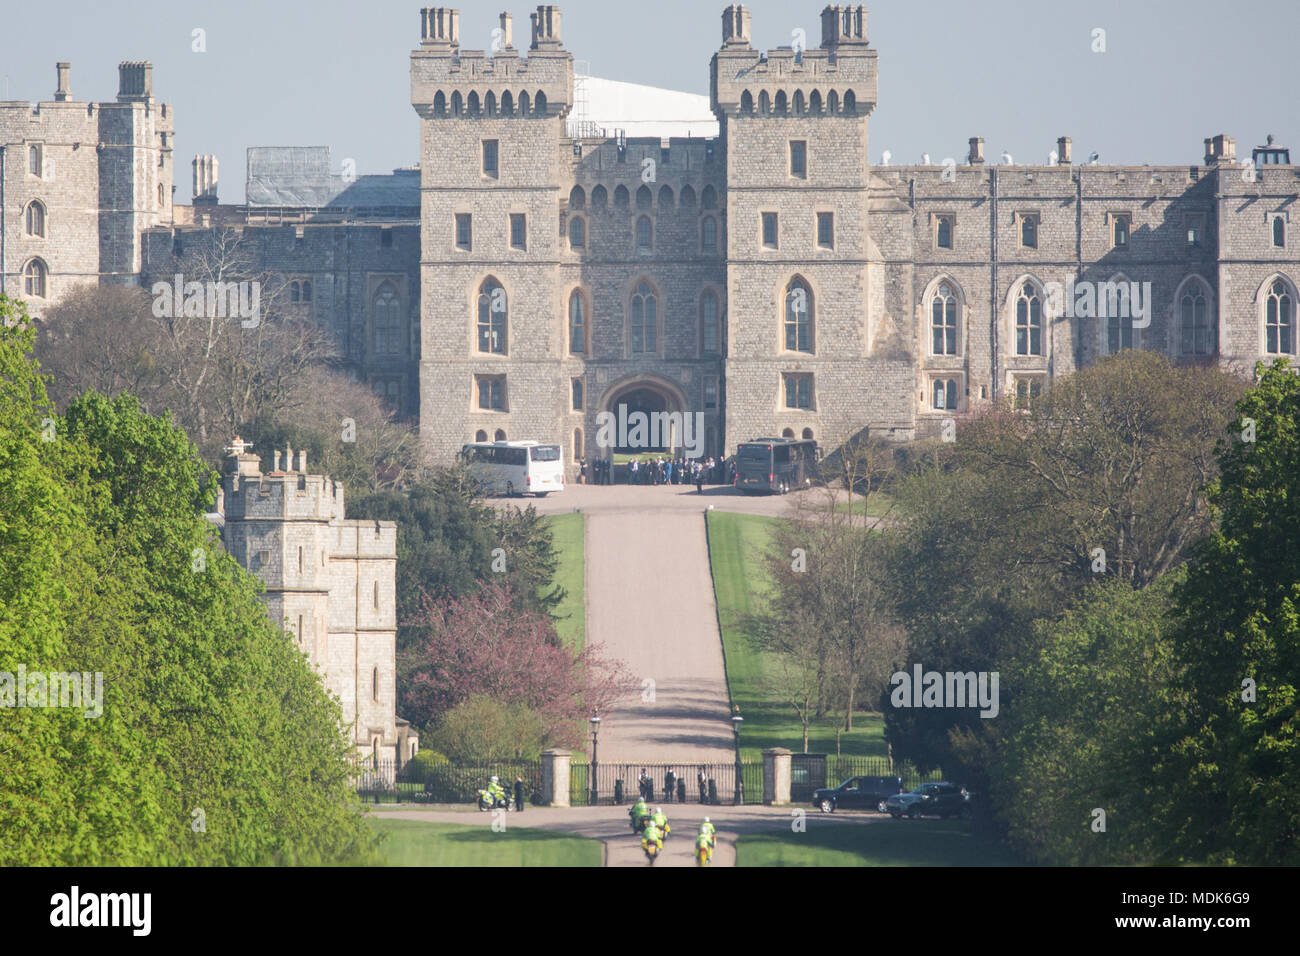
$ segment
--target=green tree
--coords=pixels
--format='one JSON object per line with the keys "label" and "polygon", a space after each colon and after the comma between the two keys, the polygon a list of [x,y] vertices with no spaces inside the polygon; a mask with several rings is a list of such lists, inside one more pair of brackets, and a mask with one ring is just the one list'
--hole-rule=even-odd
{"label": "green tree", "polygon": [[433,744],[451,760],[477,760],[507,758],[534,760],[539,758],[544,745],[545,731],[542,718],[523,704],[500,702],[484,695],[475,695],[455,706],[441,717],[433,736]]}
{"label": "green tree", "polygon": [[1201,543],[1185,584],[1178,592],[1180,619],[1176,634],[1178,657],[1186,669],[1179,686],[1188,724],[1176,750],[1180,763],[1171,775],[1172,798],[1165,822],[1171,838],[1170,858],[1267,865],[1300,862],[1300,549],[1300,382],[1285,359],[1257,367],[1257,384],[1240,401],[1220,450],[1220,479],[1211,487],[1211,498],[1220,515],[1218,529]]}

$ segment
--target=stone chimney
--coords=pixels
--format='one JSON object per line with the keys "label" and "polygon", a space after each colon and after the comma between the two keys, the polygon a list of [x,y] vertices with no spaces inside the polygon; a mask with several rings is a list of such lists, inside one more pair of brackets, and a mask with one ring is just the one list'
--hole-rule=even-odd
{"label": "stone chimney", "polygon": [[57,83],[56,90],[54,94],[54,100],[58,102],[63,102],[69,100],[70,96],[70,62],[58,62],[56,65]]}
{"label": "stone chimney", "polygon": [[1205,148],[1205,165],[1217,165],[1223,163],[1235,163],[1235,140],[1225,134],[1219,134],[1213,137],[1204,140]]}
{"label": "stone chimney", "polygon": [[117,102],[148,102],[152,100],[152,65],[149,61],[131,62],[125,61],[119,64],[119,87]]}
{"label": "stone chimney", "polygon": [[198,205],[214,205],[218,203],[218,159],[213,155],[195,155],[192,163],[193,171],[193,204]]}
{"label": "stone chimney", "polygon": [[260,476],[260,457],[250,452],[252,445],[241,441],[238,435],[230,446],[225,449],[228,453],[224,470],[229,474],[256,477]]}
{"label": "stone chimney", "polygon": [[829,49],[842,44],[865,44],[867,40],[867,19],[865,6],[829,5],[822,12],[822,47]]}
{"label": "stone chimney", "polygon": [[459,11],[454,9],[437,7],[421,9],[422,46],[450,49],[459,48]]}
{"label": "stone chimney", "polygon": [[540,5],[534,13],[530,15],[532,34],[531,50],[557,50],[562,48],[561,22],[562,16],[560,8],[554,5]]}
{"label": "stone chimney", "polygon": [[297,452],[297,472],[305,474],[307,470],[306,463],[306,451],[301,449]]}
{"label": "stone chimney", "polygon": [[502,43],[505,50],[513,47],[512,26],[512,17],[510,13],[506,12],[502,12],[499,16],[499,22],[502,35]]}
{"label": "stone chimney", "polygon": [[750,47],[751,13],[741,4],[734,4],[727,7],[722,14],[722,33],[723,45],[729,47]]}
{"label": "stone chimney", "polygon": [[1071,164],[1071,151],[1072,141],[1070,137],[1058,137],[1057,144],[1058,164],[1067,166]]}
{"label": "stone chimney", "polygon": [[969,142],[968,162],[972,165],[981,165],[985,163],[984,154],[984,139],[981,137],[970,137]]}

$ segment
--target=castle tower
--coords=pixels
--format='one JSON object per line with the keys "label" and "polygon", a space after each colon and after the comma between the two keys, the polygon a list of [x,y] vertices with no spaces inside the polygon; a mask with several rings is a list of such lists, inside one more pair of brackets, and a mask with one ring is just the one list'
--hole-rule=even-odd
{"label": "castle tower", "polygon": [[728,352],[726,362],[726,440],[728,448],[758,435],[812,436],[824,445],[838,444],[866,423],[905,425],[913,418],[908,398],[913,387],[910,357],[877,340],[884,282],[882,255],[869,233],[868,118],[877,102],[877,52],[869,46],[863,6],[827,6],[821,16],[821,46],[809,49],[806,30],[794,29],[790,46],[761,53],[750,46],[750,14],[742,5],[732,5],[723,14],[722,46],[711,60],[711,99],[727,154],[727,226]]}
{"label": "castle tower", "polygon": [[445,459],[479,431],[516,438],[548,435],[564,412],[562,388],[540,362],[562,358],[559,298],[554,264],[560,254],[557,220],[562,197],[567,197],[560,149],[573,99],[573,57],[562,45],[560,8],[544,4],[531,15],[531,42],[525,59],[514,46],[511,18],[504,13],[495,26],[475,24],[474,31],[492,44],[489,50],[461,48],[461,14],[445,7],[421,10],[421,45],[410,54],[412,104],[421,119],[421,408],[438,412],[421,416],[422,440],[435,455]]}
{"label": "castle tower", "polygon": [[398,766],[414,752],[414,737],[399,728],[395,712],[395,597],[396,523],[344,519],[344,487],[324,475],[307,474],[306,452],[275,451],[271,472],[262,474],[261,459],[236,437],[223,468],[224,538],[227,550],[242,566],[263,580],[268,616],[285,630],[321,676],[327,690],[339,699],[350,738],[361,755],[395,757]]}

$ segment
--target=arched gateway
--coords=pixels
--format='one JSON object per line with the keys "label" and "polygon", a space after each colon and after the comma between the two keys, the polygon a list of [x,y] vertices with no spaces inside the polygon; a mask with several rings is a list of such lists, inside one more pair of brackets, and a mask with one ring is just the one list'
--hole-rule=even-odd
{"label": "arched gateway", "polygon": [[678,386],[657,377],[640,376],[609,388],[597,419],[596,441],[601,455],[648,453],[674,454],[678,452],[697,453],[703,441],[699,422],[687,410],[684,394]]}

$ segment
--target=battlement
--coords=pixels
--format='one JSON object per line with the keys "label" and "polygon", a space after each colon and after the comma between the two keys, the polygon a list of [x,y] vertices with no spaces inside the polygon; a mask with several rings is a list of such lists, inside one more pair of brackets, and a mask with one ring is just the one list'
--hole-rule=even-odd
{"label": "battlement", "polygon": [[827,6],[822,13],[822,45],[816,49],[807,49],[805,32],[796,28],[791,45],[763,52],[754,49],[749,43],[751,16],[742,5],[732,5],[723,14],[723,45],[710,62],[710,92],[712,108],[717,115],[744,116],[767,115],[784,116],[815,115],[868,116],[877,104],[877,52],[867,44],[865,7]]}
{"label": "battlement", "polygon": [[227,523],[253,520],[337,522],[344,516],[344,490],[342,484],[323,475],[307,474],[305,450],[297,452],[297,470],[293,468],[293,449],[285,449],[283,471],[280,450],[275,451],[272,470],[266,474],[261,473],[261,457],[247,452],[249,445],[236,437],[224,462],[222,480],[224,511]]}
{"label": "battlement", "polygon": [[460,11],[443,8],[428,8],[421,11],[422,34],[421,47],[411,53],[411,103],[422,118],[554,117],[567,115],[573,103],[573,55],[563,48],[560,31],[561,15],[559,7],[543,5],[532,16],[532,38],[528,58],[522,58],[514,46],[512,20],[508,13],[499,14],[498,26],[489,33],[491,49],[460,50]]}

